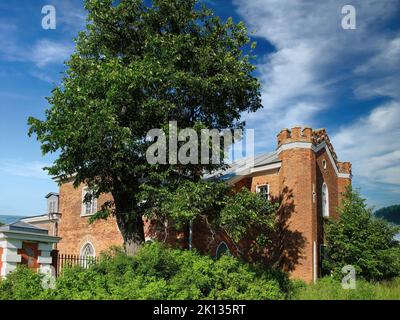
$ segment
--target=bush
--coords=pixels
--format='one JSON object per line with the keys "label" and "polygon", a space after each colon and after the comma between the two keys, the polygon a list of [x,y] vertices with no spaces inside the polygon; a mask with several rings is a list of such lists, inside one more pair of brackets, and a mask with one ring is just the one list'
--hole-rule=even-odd
{"label": "bush", "polygon": [[13,272],[4,280],[0,280],[0,300],[21,300],[36,299],[40,299],[43,293],[42,282],[42,276],[32,272],[28,268],[24,266],[20,266]]}
{"label": "bush", "polygon": [[372,210],[367,208],[364,198],[363,200],[357,191],[353,191],[350,186],[345,193],[342,206],[339,210],[340,216],[338,220],[328,220],[326,228],[326,237],[328,246],[327,259],[323,259],[324,269],[332,271],[335,276],[342,277],[341,270],[345,265],[351,265],[355,268],[357,277],[362,277],[368,280],[383,280],[392,278],[400,275],[400,248],[398,243],[394,241],[394,237],[398,229],[384,220],[375,218],[372,213]]}
{"label": "bush", "polygon": [[170,249],[158,243],[144,245],[134,257],[128,257],[119,249],[114,248],[103,254],[98,263],[88,269],[76,268],[67,268],[57,280],[55,290],[45,290],[41,288],[41,276],[23,268],[9,275],[6,280],[0,282],[1,294],[1,299],[77,299],[196,299],[284,299],[288,294],[290,283],[285,273],[273,270],[267,270],[260,266],[252,266],[242,262],[231,256],[223,256],[218,261],[206,256],[202,256],[193,251]]}

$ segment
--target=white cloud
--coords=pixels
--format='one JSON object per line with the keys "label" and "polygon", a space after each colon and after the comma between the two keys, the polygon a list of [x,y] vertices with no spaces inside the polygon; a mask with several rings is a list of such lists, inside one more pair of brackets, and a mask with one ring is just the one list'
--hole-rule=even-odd
{"label": "white cloud", "polygon": [[42,163],[38,161],[33,161],[31,162],[27,161],[6,159],[2,159],[0,162],[0,175],[9,176],[26,177],[30,178],[43,179],[49,179],[49,176],[46,171],[43,170],[44,167],[49,166],[48,164]]}
{"label": "white cloud", "polygon": [[350,125],[342,127],[338,133],[332,136],[332,141],[341,159],[352,162],[354,174],[359,177],[370,183],[385,183],[394,184],[400,186],[400,144],[399,140],[400,134],[400,102],[391,102],[374,109],[371,113]]}
{"label": "white cloud", "polygon": [[63,28],[76,33],[77,32],[84,29],[86,22],[87,13],[83,6],[82,1],[78,0],[79,1],[72,1],[58,0],[53,2],[54,7],[55,6],[57,14],[57,27]]}
{"label": "white cloud", "polygon": [[45,67],[50,64],[57,63],[63,63],[69,57],[73,50],[73,43],[60,43],[51,41],[46,39],[42,39],[37,42],[34,46],[32,51],[26,58],[34,62],[37,67],[41,68]]}
{"label": "white cloud", "polygon": [[[30,43],[25,40],[23,41],[21,37],[21,30],[27,27],[24,21],[14,18],[14,20],[6,19],[0,22],[0,59],[9,62],[15,62],[32,63],[37,70],[33,74],[43,73],[41,70],[53,64],[60,64],[67,60],[70,55],[73,51],[74,45],[72,38],[77,36],[78,31],[83,30],[86,22],[86,12],[80,0],[71,0],[67,1],[61,0],[56,0],[51,3],[55,6],[57,14],[57,31],[61,30],[65,36],[59,37],[57,41],[53,41],[45,38],[40,39],[36,39]],[[29,7],[25,13],[27,16],[37,14],[42,9],[40,4]],[[38,78],[48,81],[48,77],[42,76]],[[43,31],[43,35],[47,33],[49,31]]]}
{"label": "white cloud", "polygon": [[251,30],[256,29],[255,35],[267,40],[276,48],[276,52],[266,56],[258,66],[259,75],[263,86],[262,96],[264,109],[246,117],[248,127],[256,129],[256,139],[260,139],[259,147],[272,149],[275,145],[275,135],[280,129],[299,124],[321,127],[317,116],[334,105],[341,82],[350,79],[358,79],[352,82],[356,96],[363,98],[397,92],[392,81],[394,70],[389,64],[385,70],[379,70],[381,75],[372,91],[370,87],[372,82],[366,81],[363,72],[369,73],[375,62],[391,60],[393,65],[398,66],[398,41],[384,34],[381,29],[382,21],[388,21],[396,12],[396,0],[351,1],[357,11],[357,30],[342,30],[341,25],[341,7],[348,3],[344,0],[308,1],[272,0],[235,0],[239,13]]}
{"label": "white cloud", "polygon": [[339,132],[329,132],[340,160],[352,162],[356,184],[367,190],[369,194],[376,194],[373,203],[392,202],[400,184],[400,71],[400,34],[383,27],[399,13],[399,1],[385,0],[354,0],[350,3],[355,6],[357,14],[357,30],[342,30],[341,25],[341,8],[348,2],[343,0],[306,1],[274,0],[234,0],[239,13],[251,30],[256,30],[256,36],[266,39],[275,47],[276,51],[262,58],[258,66],[259,76],[263,85],[262,96],[264,108],[256,113],[246,116],[247,127],[256,129],[256,147],[262,150],[275,148],[276,134],[282,128],[300,125],[322,126],[318,117],[331,108],[336,107],[338,112],[346,112],[346,99],[339,98],[343,92],[353,91],[353,97],[362,101],[382,96],[387,99],[386,103],[377,105],[363,115],[340,127]]}

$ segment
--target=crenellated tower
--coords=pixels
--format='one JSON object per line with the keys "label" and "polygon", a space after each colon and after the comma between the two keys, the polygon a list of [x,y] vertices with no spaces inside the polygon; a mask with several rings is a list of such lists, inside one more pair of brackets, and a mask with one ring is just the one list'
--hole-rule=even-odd
{"label": "crenellated tower", "polygon": [[305,279],[311,282],[320,275],[320,263],[319,254],[321,246],[324,242],[324,234],[323,229],[324,219],[337,217],[337,207],[342,199],[340,195],[351,182],[351,164],[347,162],[338,162],[336,154],[325,129],[314,130],[309,127],[296,126],[290,129],[282,129],[277,136],[277,152],[281,161],[281,167],[279,172],[281,193],[290,211],[285,213],[288,217],[288,227],[293,235],[301,235],[304,241],[298,263],[294,270],[290,270],[293,277]]}

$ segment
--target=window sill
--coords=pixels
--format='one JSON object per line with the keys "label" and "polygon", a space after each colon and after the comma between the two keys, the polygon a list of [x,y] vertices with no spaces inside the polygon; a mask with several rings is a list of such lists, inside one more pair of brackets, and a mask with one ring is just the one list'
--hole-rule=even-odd
{"label": "window sill", "polygon": [[90,214],[81,214],[80,217],[90,217],[94,215],[94,213]]}

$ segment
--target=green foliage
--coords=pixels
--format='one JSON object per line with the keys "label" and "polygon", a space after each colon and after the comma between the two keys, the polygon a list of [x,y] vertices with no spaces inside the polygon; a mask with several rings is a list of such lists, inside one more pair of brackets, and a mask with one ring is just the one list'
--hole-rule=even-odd
{"label": "green foliage", "polygon": [[383,208],[376,210],[374,214],[377,218],[381,218],[395,224],[400,225],[400,204],[396,205],[394,205]]}
{"label": "green foliage", "polygon": [[57,280],[55,290],[43,290],[40,286],[40,276],[26,269],[10,274],[6,280],[0,282],[0,299],[74,299],[78,300],[89,299],[284,299],[288,294],[290,283],[286,274],[279,271],[266,269],[259,266],[252,266],[230,256],[224,256],[217,260],[202,256],[193,251],[185,251],[167,248],[157,243],[145,244],[134,257],[126,256],[124,252],[115,248],[102,255],[99,263],[89,269],[75,268],[67,268]]}
{"label": "green foliage", "polygon": [[41,295],[43,294],[43,290],[41,285],[42,277],[39,275],[32,272],[27,268],[21,265],[4,280],[0,280],[0,300],[17,300],[36,299],[40,299]]}
{"label": "green foliage", "polygon": [[[57,152],[58,157],[48,169],[49,174],[63,178],[73,175],[75,186],[86,182],[93,190],[93,197],[107,192],[112,194],[114,203],[107,202],[96,217],[105,219],[112,213],[117,215],[117,221],[125,241],[133,237],[136,243],[144,240],[142,220],[137,198],[139,187],[151,173],[172,170],[168,165],[150,165],[146,160],[146,151],[153,142],[146,138],[148,131],[154,128],[166,128],[169,121],[177,121],[179,128],[242,128],[245,124],[240,120],[242,112],[254,112],[261,107],[260,84],[253,72],[256,68],[250,63],[251,57],[245,52],[251,52],[250,41],[247,30],[243,23],[236,24],[230,19],[224,22],[210,10],[197,4],[197,0],[133,0],[85,0],[85,6],[88,12],[88,23],[85,31],[80,32],[76,40],[75,51],[66,63],[67,69],[60,85],[52,91],[52,95],[48,98],[51,108],[46,111],[44,120],[29,117],[29,135],[36,134],[44,154]],[[173,167],[174,173],[182,169],[187,177],[200,177],[206,169],[215,169],[218,165],[191,165],[184,168]]]}
{"label": "green foliage", "polygon": [[223,230],[231,239],[237,243],[245,236],[250,237],[250,231],[255,237],[255,244],[261,247],[267,246],[267,240],[265,236],[268,232],[273,230],[275,226],[275,213],[279,204],[270,202],[257,193],[252,192],[245,188],[237,192],[223,182],[207,181],[202,180],[198,181],[183,180],[178,179],[175,184],[170,184],[167,186],[157,183],[152,184],[148,183],[142,185],[141,189],[146,208],[145,212],[151,217],[155,214],[158,218],[162,217],[167,220],[172,220],[178,227],[198,218],[207,223],[209,228],[214,232]]}
{"label": "green foliage", "polygon": [[147,215],[151,216],[155,214],[159,217],[164,217],[173,220],[179,226],[180,226],[200,216],[206,216],[211,220],[217,216],[224,205],[227,194],[229,190],[224,182],[214,182],[201,180],[199,181],[194,181],[183,179],[177,179],[175,183],[167,185],[151,184],[147,183],[142,186],[142,199],[146,201],[146,211]]}
{"label": "green foliage", "polygon": [[274,228],[275,216],[274,214],[278,204],[274,204],[265,199],[258,193],[252,192],[246,188],[244,188],[239,192],[226,198],[225,205],[220,214],[220,224],[230,237],[237,242],[242,239],[242,237],[248,233],[251,228],[261,229],[258,235],[263,235]]}
{"label": "green foliage", "polygon": [[340,282],[336,279],[331,277],[326,277],[318,280],[316,284],[299,286],[291,298],[299,300],[398,300],[400,297],[400,278],[396,278],[391,281],[379,282],[372,283],[361,279],[357,280],[355,289],[343,289]]}
{"label": "green foliage", "polygon": [[397,242],[393,238],[399,229],[383,220],[374,218],[372,210],[367,208],[365,201],[358,193],[349,186],[344,195],[344,200],[342,206],[339,210],[340,218],[336,221],[328,221],[326,227],[326,237],[328,245],[328,259],[324,259],[324,267],[329,270],[332,270],[335,275],[340,276],[342,267],[346,265],[352,265],[356,270],[357,277],[362,277],[368,280],[378,280],[387,279],[399,275],[400,248]]}

